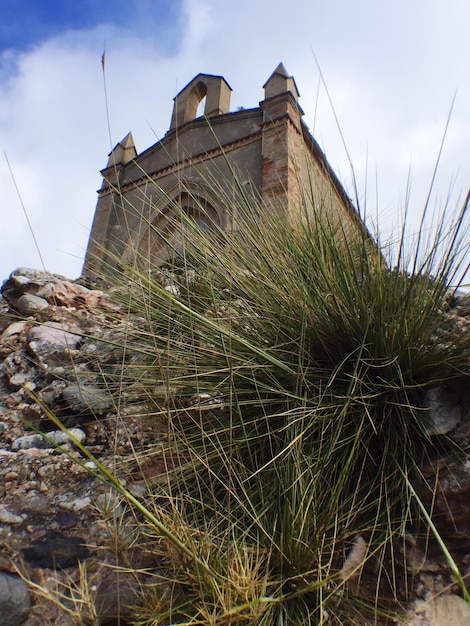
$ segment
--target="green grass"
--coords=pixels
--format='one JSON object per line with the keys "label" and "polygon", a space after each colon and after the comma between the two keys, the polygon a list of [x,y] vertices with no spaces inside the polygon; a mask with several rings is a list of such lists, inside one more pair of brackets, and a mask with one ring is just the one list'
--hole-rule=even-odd
{"label": "green grass", "polygon": [[[158,557],[161,567],[146,574],[141,606],[134,609],[136,626],[170,624],[296,626],[316,624],[383,624],[400,609],[397,597],[404,565],[396,556],[397,541],[418,522],[434,532],[431,514],[415,496],[421,468],[447,445],[427,435],[426,389],[459,378],[469,350],[470,338],[445,325],[449,294],[464,274],[468,242],[468,199],[452,223],[444,216],[432,240],[426,240],[424,223],[413,242],[407,239],[405,224],[396,244],[379,249],[364,228],[353,235],[311,202],[313,191],[306,189],[296,213],[289,216],[241,192],[230,199],[211,182],[223,208],[237,219],[238,229],[224,233],[214,224],[210,237],[199,230],[191,219],[174,204],[174,228],[183,234],[171,251],[172,263],[158,270],[137,254],[133,263],[122,268],[125,279],[115,294],[130,315],[122,368],[109,373],[108,388],[118,393],[130,386],[145,401],[158,429],[167,431],[166,444],[135,458],[136,467],[158,459],[166,471],[148,480],[148,495],[137,497],[81,445],[82,453],[96,462],[96,475],[125,497],[135,514],[137,535],[133,546]],[[441,537],[437,537],[466,598],[465,584]],[[87,590],[86,605],[94,603]]]}
{"label": "green grass", "polygon": [[[432,241],[424,241],[424,226],[410,245],[404,228],[389,257],[375,246],[365,230],[353,236],[307,200],[314,194],[305,191],[303,204],[290,219],[242,194],[236,199],[221,198],[225,209],[237,216],[238,228],[233,234],[220,231],[215,224],[211,238],[198,230],[187,216],[175,209],[175,227],[184,232],[165,275],[173,282],[170,291],[163,286],[164,269],[149,268],[145,258],[126,268],[130,288],[119,293],[126,306],[144,322],[133,328],[127,347],[133,354],[132,366],[124,370],[123,382],[136,384],[168,432],[168,444],[160,454],[172,463],[144,501],[129,500],[143,518],[142,542],[161,555],[167,565],[147,592],[136,625],[165,623],[257,625],[358,624],[384,621],[386,601],[395,594],[393,583],[382,598],[383,580],[395,575],[384,566],[406,525],[429,520],[416,503],[413,487],[423,464],[436,454],[436,442],[426,432],[425,390],[460,376],[470,338],[451,332],[437,334],[444,321],[449,292],[463,274],[468,237],[468,200],[452,224],[443,219]],[[364,568],[374,572],[376,589],[356,585]],[[347,558],[350,549],[364,545],[358,556]]]}

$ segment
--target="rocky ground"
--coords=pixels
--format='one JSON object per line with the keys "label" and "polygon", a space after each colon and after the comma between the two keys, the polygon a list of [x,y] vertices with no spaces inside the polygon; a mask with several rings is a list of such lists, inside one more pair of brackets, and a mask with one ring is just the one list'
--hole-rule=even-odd
{"label": "rocky ground", "polygon": [[[145,489],[142,470],[136,471],[136,454],[151,444],[158,445],[159,433],[145,408],[132,403],[132,391],[120,393],[116,398],[102,374],[121,367],[128,319],[103,293],[46,273],[19,269],[4,284],[2,310],[0,314],[0,612],[2,625],[79,624],[71,605],[65,611],[26,586],[21,576],[49,589],[59,589],[61,582],[79,583],[78,563],[86,559],[99,573],[94,595],[102,624],[125,623],[122,606],[123,593],[131,601],[135,600],[136,584],[123,574],[118,582],[116,572],[106,565],[120,564],[115,550],[111,548],[114,524],[106,524],[107,516],[119,517],[120,526],[134,523],[120,499],[92,474],[96,464],[80,452],[76,443],[81,442],[108,469],[118,472],[124,484],[136,493]],[[73,441],[50,418],[57,415],[73,436]]]}
{"label": "rocky ground", "polygon": [[[159,468],[138,466],[137,456],[164,440],[164,430],[144,406],[138,405],[132,388],[120,389],[117,396],[110,384],[125,360],[124,345],[130,318],[105,294],[59,276],[33,270],[18,269],[3,284],[0,317],[0,617],[3,626],[26,626],[87,624],[78,618],[80,597],[92,597],[97,615],[89,617],[89,623],[126,625],[126,606],[138,601],[139,578],[113,567],[123,565],[117,544],[127,532],[130,537],[136,522],[124,502],[93,474],[95,462],[82,453],[79,444],[84,444],[97,460],[118,475],[133,494],[142,495],[146,489],[146,479]],[[438,459],[423,470],[424,478],[420,494],[428,505],[434,502],[435,523],[442,533],[463,576],[470,576],[470,388],[467,371],[452,389],[437,387],[429,393],[429,434],[436,437],[450,437],[461,450],[453,459]],[[470,624],[470,611],[461,597],[447,561],[432,540],[421,541],[411,533],[406,543],[408,575],[413,579],[413,597],[409,599],[409,624],[435,626]],[[470,333],[470,300],[467,295],[450,301],[446,324]],[[133,567],[156,567],[151,555],[127,549],[126,558]],[[63,585],[77,589],[76,601],[58,598]],[[63,432],[52,416],[58,416],[73,437]],[[89,589],[83,589],[83,580],[91,581]],[[55,594],[56,603],[45,597]],[[82,576],[85,565],[89,576]]]}

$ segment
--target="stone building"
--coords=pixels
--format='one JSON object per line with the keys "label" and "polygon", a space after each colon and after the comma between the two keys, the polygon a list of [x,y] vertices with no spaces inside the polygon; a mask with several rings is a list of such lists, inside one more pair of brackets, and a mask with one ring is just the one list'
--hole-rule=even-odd
{"label": "stone building", "polygon": [[131,132],[114,147],[105,168],[84,265],[83,276],[92,277],[102,275],[104,268],[119,268],[117,259],[129,262],[137,252],[151,264],[161,264],[168,257],[168,242],[179,234],[171,232],[171,214],[178,205],[203,228],[210,228],[213,223],[224,229],[234,229],[233,216],[229,216],[220,200],[220,194],[214,194],[214,180],[227,198],[239,185],[260,200],[260,206],[265,207],[272,203],[286,211],[296,210],[304,184],[308,187],[312,202],[324,208],[346,228],[363,228],[363,224],[320,148],[302,120],[303,112],[299,104],[299,93],[294,79],[280,63],[264,85],[264,98],[256,108],[230,111],[231,87],[222,76],[199,74],[175,96],[170,128],[163,139],[138,155]]}

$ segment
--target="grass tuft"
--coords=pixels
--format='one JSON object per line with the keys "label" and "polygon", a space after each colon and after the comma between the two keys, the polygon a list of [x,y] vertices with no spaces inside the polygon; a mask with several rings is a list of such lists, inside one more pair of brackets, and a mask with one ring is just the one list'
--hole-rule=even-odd
{"label": "grass tuft", "polygon": [[[125,281],[114,293],[129,313],[128,335],[122,348],[126,355],[118,372],[103,373],[108,389],[130,389],[167,434],[164,444],[134,459],[144,477],[146,460],[164,469],[146,480],[146,495],[138,496],[77,441],[73,442],[95,465],[94,473],[124,498],[137,519],[131,547],[157,557],[161,566],[139,577],[141,604],[134,611],[134,625],[145,626],[166,624],[256,626],[300,626],[316,624],[384,624],[396,617],[400,573],[394,570],[398,541],[418,522],[436,531],[415,490],[421,469],[444,445],[429,434],[426,390],[461,377],[470,346],[470,338],[447,324],[448,301],[467,270],[469,198],[452,224],[444,216],[431,241],[424,236],[424,221],[413,245],[407,239],[405,225],[396,245],[380,249],[365,229],[345,227],[309,189],[304,189],[298,206],[288,214],[247,195],[242,188],[229,198],[213,182],[211,192],[236,228],[224,232],[196,196],[191,197],[192,205],[210,228],[204,230],[174,202],[167,231],[179,233],[177,239],[156,234],[171,261],[158,269],[136,251],[131,262],[121,265]],[[94,611],[83,577],[83,600],[89,613]],[[452,559],[452,569],[467,599],[464,581]],[[81,601],[74,590],[74,612]],[[49,419],[64,429],[59,420],[48,413]],[[452,558],[438,535],[447,558]]]}
{"label": "grass tuft", "polygon": [[[464,260],[468,247],[468,199],[452,224],[443,219],[433,240],[425,244],[423,231],[411,246],[404,232],[392,252],[380,250],[363,228],[353,233],[312,201],[312,190],[304,190],[302,203],[288,216],[245,195],[220,201],[238,228],[225,233],[214,222],[209,235],[198,229],[194,221],[175,206],[173,226],[180,234],[176,245],[167,242],[173,262],[165,268],[149,268],[145,257],[126,267],[131,289],[120,293],[130,311],[146,321],[127,344],[136,357],[126,375],[139,384],[152,412],[162,416],[169,438],[161,454],[168,467],[157,488],[158,497],[141,502],[131,498],[151,529],[160,550],[169,550],[167,578],[173,591],[164,586],[167,603],[150,601],[137,624],[159,624],[169,614],[176,623],[284,625],[364,623],[364,619],[385,620],[386,610],[379,609],[384,563],[406,526],[423,517],[413,489],[422,465],[436,454],[436,442],[428,433],[424,396],[429,388],[460,377],[470,339],[452,330],[443,331],[449,295],[465,272]],[[361,589],[360,579],[366,568],[375,567],[376,587]]]}

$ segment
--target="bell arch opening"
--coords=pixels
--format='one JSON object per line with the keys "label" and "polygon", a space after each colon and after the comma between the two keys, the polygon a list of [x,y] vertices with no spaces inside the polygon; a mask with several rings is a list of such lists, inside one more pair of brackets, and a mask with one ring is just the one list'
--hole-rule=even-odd
{"label": "bell arch opening", "polygon": [[[187,99],[186,104],[186,109],[184,113],[184,121],[186,122],[190,121],[194,119],[198,116],[198,109],[203,101],[205,106],[207,91],[207,85],[202,81],[200,81],[195,84],[190,93]],[[203,111],[202,114],[203,115],[205,111]]]}

